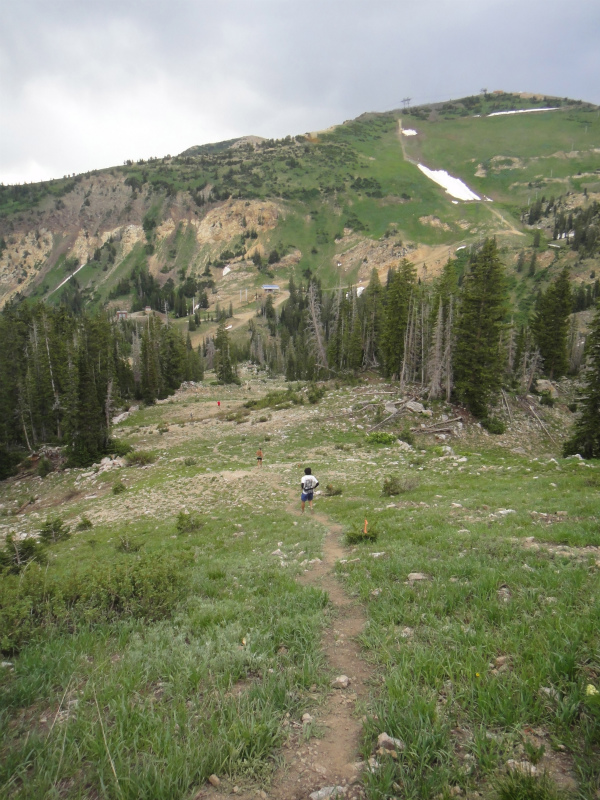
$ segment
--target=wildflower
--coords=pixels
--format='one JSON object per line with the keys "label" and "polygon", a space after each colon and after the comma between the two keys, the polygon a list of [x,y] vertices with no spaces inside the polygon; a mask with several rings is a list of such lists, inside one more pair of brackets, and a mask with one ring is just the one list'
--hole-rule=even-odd
{"label": "wildflower", "polygon": [[480,673],[477,672],[475,673],[476,677],[480,677]]}
{"label": "wildflower", "polygon": [[586,696],[595,696],[600,694],[600,693],[597,688],[593,685],[592,684],[588,684],[586,688]]}

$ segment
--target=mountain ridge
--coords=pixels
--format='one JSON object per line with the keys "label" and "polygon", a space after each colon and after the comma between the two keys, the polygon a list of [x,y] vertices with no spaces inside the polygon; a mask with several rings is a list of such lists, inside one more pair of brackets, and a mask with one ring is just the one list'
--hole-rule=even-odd
{"label": "mountain ridge", "polygon": [[[600,198],[600,127],[597,106],[547,95],[488,93],[466,98],[383,112],[368,112],[322,131],[277,140],[243,137],[189,148],[178,156],[138,161],[42,184],[0,188],[0,304],[23,295],[56,303],[70,286],[56,289],[72,271],[85,305],[131,308],[132,294],[118,294],[136,269],[146,269],[161,284],[181,284],[189,277],[206,284],[210,302],[234,301],[237,290],[259,291],[263,281],[286,281],[291,273],[300,279],[307,270],[319,276],[325,286],[357,283],[375,266],[382,274],[404,256],[414,260],[422,280],[430,280],[456,248],[471,245],[487,235],[501,236],[510,267],[522,247],[530,245],[536,226],[544,223],[543,248],[545,255],[554,232],[553,220],[540,214],[534,225],[527,224],[528,209],[545,195],[544,212],[553,195],[568,213]],[[415,168],[417,164],[452,173],[480,197],[491,197],[492,203],[464,202],[453,199]],[[582,279],[594,269],[572,257],[561,239],[552,262],[573,260],[574,278]],[[542,107],[552,100],[558,111],[490,117],[493,112]],[[398,245],[389,257],[385,255],[391,240]],[[402,128],[416,131],[414,137],[403,136]],[[225,277],[220,270],[228,264],[232,272]]]}

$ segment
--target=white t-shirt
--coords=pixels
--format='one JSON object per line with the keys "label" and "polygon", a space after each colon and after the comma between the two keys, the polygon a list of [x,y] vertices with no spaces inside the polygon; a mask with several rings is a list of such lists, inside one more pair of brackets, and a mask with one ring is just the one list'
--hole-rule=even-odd
{"label": "white t-shirt", "polygon": [[311,475],[304,475],[301,480],[301,484],[304,492],[310,492],[314,490],[318,485],[318,481],[315,476]]}

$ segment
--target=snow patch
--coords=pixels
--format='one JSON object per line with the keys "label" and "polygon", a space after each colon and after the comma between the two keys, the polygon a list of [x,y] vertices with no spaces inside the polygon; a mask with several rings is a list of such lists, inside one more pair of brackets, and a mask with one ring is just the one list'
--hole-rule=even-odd
{"label": "snow patch", "polygon": [[223,270],[222,275],[224,276],[231,272],[231,268],[226,266]]}
{"label": "snow patch", "polygon": [[510,115],[527,113],[540,112],[546,112],[550,111],[559,110],[559,108],[555,107],[549,107],[545,108],[538,108],[524,109],[505,111],[494,112],[486,116],[491,117],[505,115]]}
{"label": "snow patch", "polygon": [[401,133],[405,136],[415,136],[417,135],[417,131],[413,129],[401,129]]}
{"label": "snow patch", "polygon": [[431,170],[423,165],[418,163],[418,168],[428,177],[433,181],[444,188],[449,195],[460,200],[480,200],[481,198],[469,189],[463,181],[450,175],[444,170]]}
{"label": "snow patch", "polygon": [[361,297],[359,296],[364,292],[365,288],[366,287],[360,286],[358,288],[357,286],[356,293],[357,297]]}

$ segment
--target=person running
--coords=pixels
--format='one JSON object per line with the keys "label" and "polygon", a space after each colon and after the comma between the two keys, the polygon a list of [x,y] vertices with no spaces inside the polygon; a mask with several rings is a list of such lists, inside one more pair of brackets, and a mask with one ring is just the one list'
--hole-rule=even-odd
{"label": "person running", "polygon": [[319,481],[312,475],[311,468],[307,467],[304,471],[304,475],[301,480],[302,493],[301,494],[301,509],[303,514],[304,512],[306,500],[308,501],[311,512],[313,512],[313,493],[315,488],[319,485]]}
{"label": "person running", "polygon": [[262,448],[261,450],[260,446],[256,453],[257,461],[257,467],[261,468],[262,467],[263,455]]}

